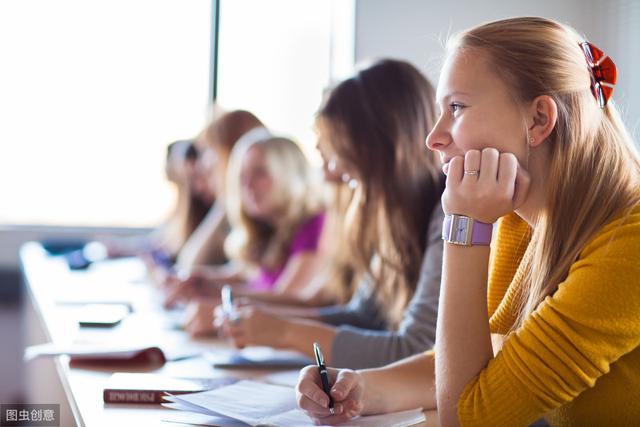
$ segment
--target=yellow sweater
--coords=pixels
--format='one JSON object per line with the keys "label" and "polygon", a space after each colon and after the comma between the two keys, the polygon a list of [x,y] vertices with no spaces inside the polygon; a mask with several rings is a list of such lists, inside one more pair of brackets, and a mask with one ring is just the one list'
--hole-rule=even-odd
{"label": "yellow sweater", "polygon": [[[608,224],[586,245],[564,281],[553,295],[546,298],[524,324],[507,338],[502,349],[466,387],[458,403],[458,414],[462,426],[525,426],[543,416],[551,426],[640,426],[640,208],[636,208],[631,215]],[[500,221],[488,289],[488,302],[491,333],[506,334],[514,323],[513,299],[522,280],[521,259],[531,254],[527,250],[530,234],[529,226],[514,213]]]}

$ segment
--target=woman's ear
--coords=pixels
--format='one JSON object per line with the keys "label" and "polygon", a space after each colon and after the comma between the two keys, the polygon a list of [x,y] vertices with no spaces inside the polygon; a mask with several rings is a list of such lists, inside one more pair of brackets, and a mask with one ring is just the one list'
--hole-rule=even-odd
{"label": "woman's ear", "polygon": [[529,116],[529,124],[528,133],[530,146],[535,147],[539,145],[547,139],[555,127],[557,120],[557,105],[554,99],[547,95],[542,95],[535,98],[530,105]]}

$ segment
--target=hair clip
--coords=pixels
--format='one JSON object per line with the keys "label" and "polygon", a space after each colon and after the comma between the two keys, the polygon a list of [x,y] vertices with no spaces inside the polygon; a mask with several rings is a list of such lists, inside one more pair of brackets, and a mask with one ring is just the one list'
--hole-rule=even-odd
{"label": "hair clip", "polygon": [[591,89],[592,93],[598,102],[601,108],[604,108],[611,97],[617,80],[617,70],[615,65],[611,58],[603,53],[604,52],[592,44],[586,41],[580,44],[590,69],[591,79]]}

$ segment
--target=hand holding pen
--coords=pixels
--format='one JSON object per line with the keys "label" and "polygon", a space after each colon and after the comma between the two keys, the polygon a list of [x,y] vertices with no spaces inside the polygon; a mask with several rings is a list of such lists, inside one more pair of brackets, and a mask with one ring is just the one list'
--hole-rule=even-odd
{"label": "hand holding pen", "polygon": [[362,376],[359,372],[347,369],[324,368],[327,380],[323,381],[319,366],[324,366],[325,362],[321,352],[316,356],[320,356],[320,363],[302,368],[296,389],[298,406],[312,419],[317,423],[331,425],[343,423],[357,416],[366,414],[365,382]]}
{"label": "hand holding pen", "polygon": [[285,346],[284,337],[282,333],[287,320],[263,311],[253,306],[236,307],[232,295],[231,286],[225,285],[221,290],[222,305],[215,310],[215,318],[214,323],[223,337],[229,338],[236,348],[243,348],[249,345],[281,347]]}
{"label": "hand holding pen", "polygon": [[334,404],[333,400],[331,396],[331,390],[328,377],[327,369],[324,362],[324,357],[321,351],[318,343],[314,343],[313,345],[315,357],[319,372],[322,384],[323,391],[329,397],[328,407],[331,415],[335,414],[334,408]]}

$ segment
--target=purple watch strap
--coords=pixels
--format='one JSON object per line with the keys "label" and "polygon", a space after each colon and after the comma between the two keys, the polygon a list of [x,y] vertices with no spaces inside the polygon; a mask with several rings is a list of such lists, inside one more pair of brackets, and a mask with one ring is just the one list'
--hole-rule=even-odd
{"label": "purple watch strap", "polygon": [[444,221],[443,222],[442,239],[445,240],[449,240],[451,237],[451,232],[452,232],[451,228],[452,216],[450,215],[445,215]]}
{"label": "purple watch strap", "polygon": [[[474,220],[471,218],[464,216],[456,215],[458,219],[463,221],[465,228],[469,221],[473,221],[470,245],[490,245],[492,236],[493,225]],[[447,241],[459,244],[468,244],[458,241],[457,230],[452,229],[453,215],[445,215],[443,226],[442,238]]]}
{"label": "purple watch strap", "polygon": [[489,224],[478,221],[474,221],[474,225],[472,235],[472,245],[487,245],[491,244],[493,225]]}

